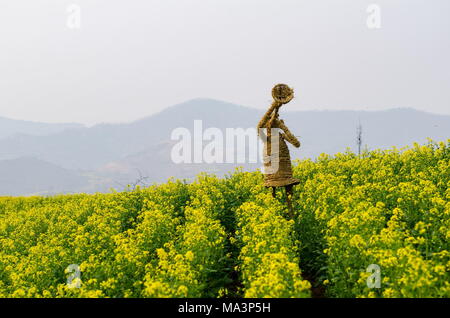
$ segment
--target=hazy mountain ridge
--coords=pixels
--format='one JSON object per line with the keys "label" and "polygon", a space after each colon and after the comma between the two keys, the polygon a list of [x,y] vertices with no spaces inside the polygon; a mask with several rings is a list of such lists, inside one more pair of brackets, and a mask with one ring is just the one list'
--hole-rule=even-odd
{"label": "hazy mountain ridge", "polygon": [[[173,129],[179,127],[190,127],[195,119],[202,119],[207,124],[213,127],[223,128],[228,127],[236,127],[256,126],[250,119],[255,110],[219,101],[204,99],[198,99],[170,107],[161,112],[137,121],[126,124],[104,124],[73,130],[67,130],[47,136],[32,136],[28,135],[14,136],[4,139],[0,139],[0,159],[11,159],[15,157],[34,156],[42,160],[48,161],[69,169],[97,169],[109,161],[119,159],[145,150],[160,141],[170,139],[170,135]],[[242,120],[230,120],[237,115]],[[224,120],[224,115],[228,115],[230,121]],[[229,126],[230,122],[234,125]]]}
{"label": "hazy mountain ridge", "polygon": [[76,123],[45,123],[29,121],[11,119],[3,117],[0,117],[0,139],[10,137],[14,135],[32,135],[41,136],[48,135],[56,133],[63,131],[67,129],[73,129],[86,127],[84,125]]}
{"label": "hazy mountain ridge", "polygon": [[65,169],[44,161],[29,157],[16,158],[18,159],[0,161],[0,195],[45,194],[56,194],[62,192],[76,192],[88,185],[88,178],[83,176],[76,172]]}
{"label": "hazy mountain ridge", "polygon": [[[190,178],[201,171],[209,171],[221,175],[243,164],[187,164],[177,165],[172,162],[170,155],[172,147],[176,142],[170,140],[171,133],[175,128],[184,127],[192,131],[194,120],[203,120],[203,130],[212,126],[223,130],[227,128],[255,128],[264,110],[245,107],[210,99],[196,99],[170,107],[159,113],[130,123],[120,124],[103,124],[90,127],[77,126],[45,135],[14,134],[0,140],[0,159],[15,159],[23,157],[30,157],[50,163],[58,173],[64,174],[61,169],[72,172],[81,178],[81,185],[77,184],[79,191],[106,191],[110,186],[117,187],[134,181],[140,176],[147,176],[147,182],[161,182],[172,176],[182,178]],[[363,143],[370,149],[408,146],[415,142],[426,142],[427,137],[437,140],[445,140],[450,137],[450,116],[432,114],[410,109],[394,109],[383,111],[289,111],[289,105],[280,110],[280,116],[295,135],[299,136],[302,145],[301,149],[292,149],[291,158],[315,158],[321,153],[332,154],[343,151],[348,147],[355,150],[356,136],[356,127],[360,121],[363,128]],[[31,192],[20,192],[20,184],[24,177],[33,177],[33,172],[28,170],[26,176],[19,166],[7,172],[17,176],[9,179],[10,187],[0,188],[0,194],[13,194],[7,189],[16,189],[14,193],[26,194]],[[66,188],[64,184],[58,184],[59,189],[55,192],[75,191],[72,181]],[[248,164],[244,167],[251,170],[258,168],[259,164]]]}

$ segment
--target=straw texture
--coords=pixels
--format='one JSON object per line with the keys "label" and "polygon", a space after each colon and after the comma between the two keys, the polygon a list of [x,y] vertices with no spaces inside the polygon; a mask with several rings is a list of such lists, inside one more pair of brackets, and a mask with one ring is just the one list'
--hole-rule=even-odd
{"label": "straw texture", "polygon": [[[278,111],[281,106],[291,101],[294,97],[292,88],[284,84],[277,84],[272,90],[272,95],[274,100],[271,106],[259,122],[258,129],[267,128],[267,133],[263,136],[264,146],[264,165],[265,169],[264,176],[264,184],[268,187],[279,187],[298,184],[299,180],[292,177],[292,168],[289,150],[286,141],[290,143],[296,147],[300,147],[300,143],[296,137],[289,131],[283,120],[279,119]],[[276,128],[280,130],[277,138],[272,142],[271,128]],[[266,173],[270,167],[275,167],[278,166],[278,170],[274,173]]]}

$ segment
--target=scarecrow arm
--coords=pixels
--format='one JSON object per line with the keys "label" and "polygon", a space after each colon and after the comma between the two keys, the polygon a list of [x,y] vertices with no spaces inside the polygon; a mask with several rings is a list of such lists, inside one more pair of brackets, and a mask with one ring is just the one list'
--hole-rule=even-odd
{"label": "scarecrow arm", "polygon": [[266,126],[271,117],[272,114],[276,107],[276,105],[272,105],[262,118],[258,124],[257,129],[266,128]]}
{"label": "scarecrow arm", "polygon": [[286,125],[285,125],[283,120],[281,120],[279,121],[280,127],[284,132],[283,134],[282,132],[282,137],[298,149],[300,147],[300,143],[298,139],[290,132]]}

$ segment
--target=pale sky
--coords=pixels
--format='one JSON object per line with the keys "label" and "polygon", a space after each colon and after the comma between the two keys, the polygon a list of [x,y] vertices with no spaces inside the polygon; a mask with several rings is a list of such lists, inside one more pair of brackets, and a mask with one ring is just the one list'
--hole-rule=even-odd
{"label": "pale sky", "polygon": [[[0,116],[18,119],[52,122],[78,122],[88,124],[104,122],[127,122],[153,114],[169,106],[199,97],[213,98],[251,107],[266,108],[270,102],[270,89],[275,83],[284,82],[294,87],[297,97],[289,106],[291,110],[355,109],[376,110],[398,107],[410,107],[434,113],[450,114],[450,0],[385,0],[381,1],[347,0],[124,0],[0,0]],[[368,29],[368,5],[375,2],[381,10],[379,29]],[[73,3],[81,9],[80,30],[67,27],[69,15],[66,8]]]}

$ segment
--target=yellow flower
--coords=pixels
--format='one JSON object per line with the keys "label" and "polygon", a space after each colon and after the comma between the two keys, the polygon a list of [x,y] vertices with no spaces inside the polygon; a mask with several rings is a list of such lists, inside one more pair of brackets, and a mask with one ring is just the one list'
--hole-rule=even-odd
{"label": "yellow flower", "polygon": [[185,256],[188,261],[193,261],[194,257],[194,253],[191,251],[187,251],[189,252],[186,252]]}

